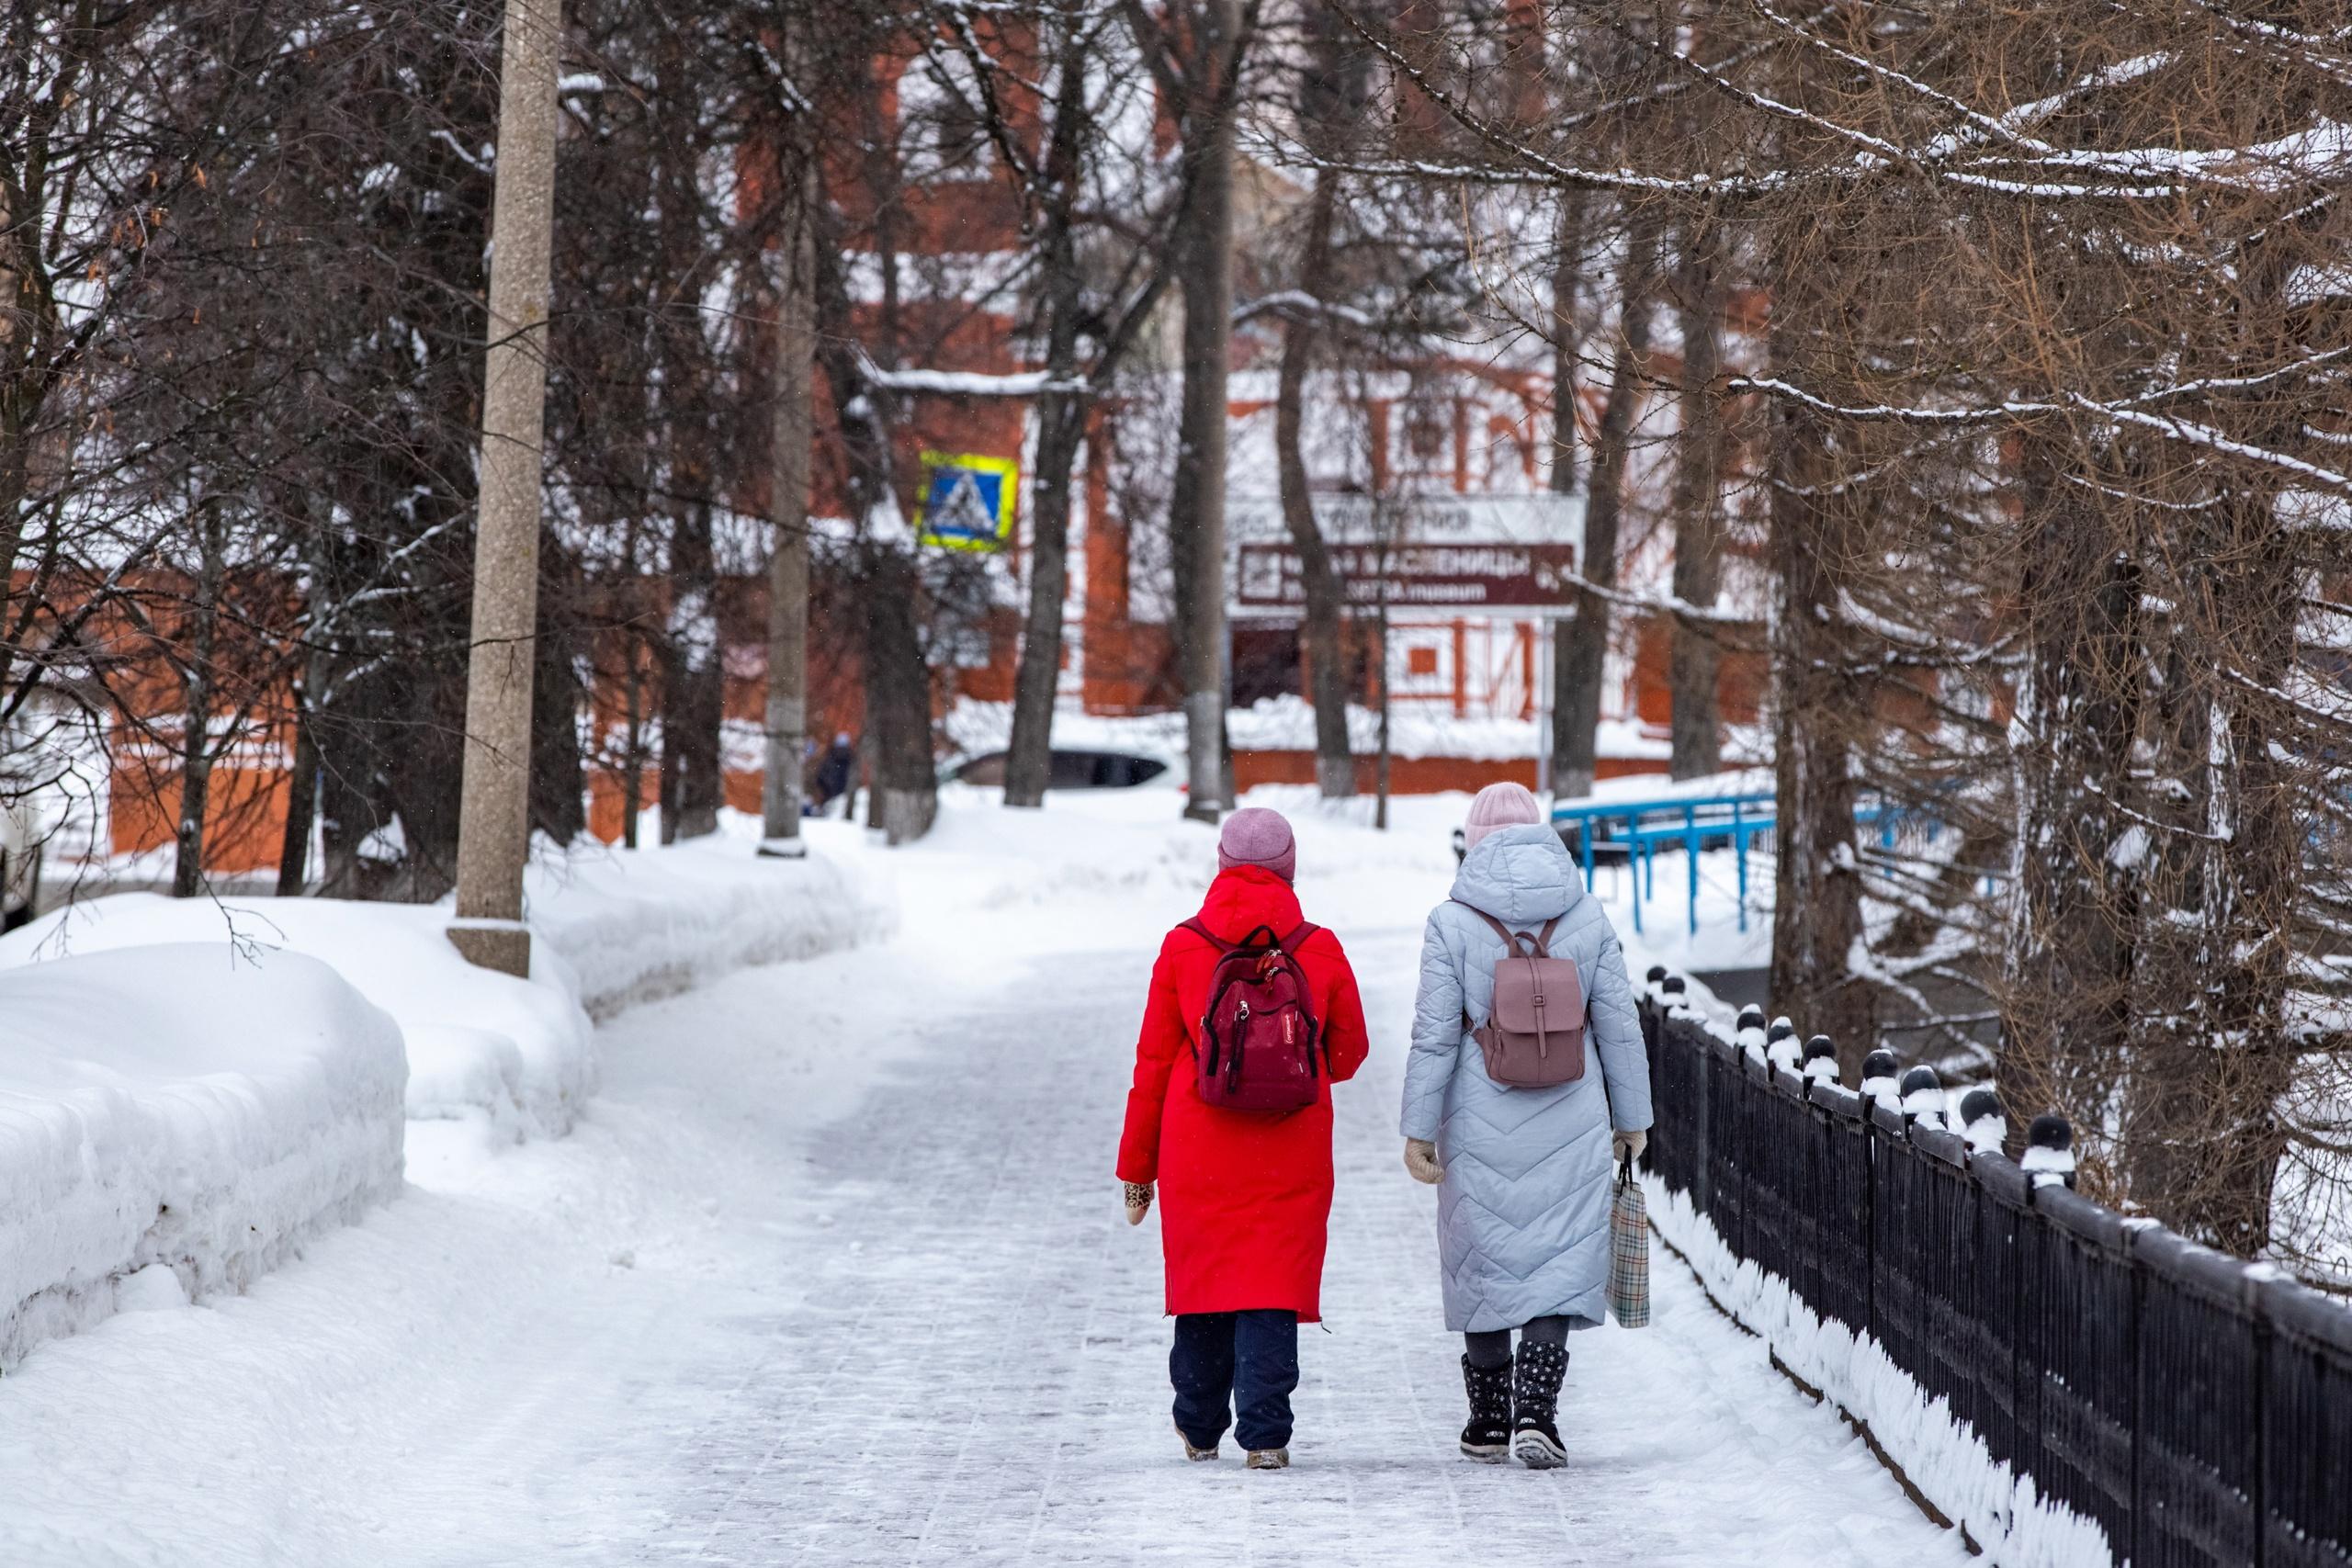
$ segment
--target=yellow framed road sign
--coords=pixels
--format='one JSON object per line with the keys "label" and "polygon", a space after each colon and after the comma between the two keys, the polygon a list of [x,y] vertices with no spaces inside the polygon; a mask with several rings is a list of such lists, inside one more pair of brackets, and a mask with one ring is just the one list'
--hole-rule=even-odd
{"label": "yellow framed road sign", "polygon": [[915,521],[920,543],[968,551],[993,551],[1001,548],[1012,536],[1019,468],[1013,459],[927,450],[921,453],[924,485]]}

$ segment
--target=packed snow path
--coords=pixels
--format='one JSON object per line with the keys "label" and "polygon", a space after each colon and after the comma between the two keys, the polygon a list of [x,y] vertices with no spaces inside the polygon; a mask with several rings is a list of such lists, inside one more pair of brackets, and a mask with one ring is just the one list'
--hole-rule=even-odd
{"label": "packed snow path", "polygon": [[[660,1555],[685,1562],[854,1563],[1884,1563],[1959,1550],[1926,1523],[1835,1415],[1811,1408],[1703,1299],[1687,1273],[1664,1258],[1654,1328],[1578,1337],[1562,1424],[1574,1457],[1558,1475],[1469,1464],[1453,1447],[1463,1417],[1457,1344],[1440,1330],[1430,1196],[1404,1176],[1393,1131],[1416,933],[1386,933],[1358,944],[1381,1051],[1363,1078],[1340,1091],[1340,1183],[1327,1282],[1328,1334],[1306,1329],[1292,1472],[1249,1474],[1228,1438],[1221,1465],[1187,1466],[1169,1428],[1157,1235],[1124,1226],[1107,1168],[1146,965],[1132,954],[1055,962],[1016,1004],[999,998],[938,1021],[942,1045],[810,1148],[820,1180],[794,1238],[805,1295],[798,1306],[751,1329],[755,1359],[692,1442],[695,1493],[675,1505]],[[1035,1016],[1035,997],[1069,995],[1051,1021]]]}
{"label": "packed snow path", "polygon": [[1158,907],[1186,876],[1070,873],[1034,919],[989,896],[943,900],[888,949],[753,972],[623,1017],[603,1032],[605,1090],[573,1139],[474,1162],[413,1150],[411,1194],[239,1300],[125,1318],[41,1349],[0,1388],[0,1560],[15,1563],[1094,1563],[1933,1565],[1964,1559],[1957,1536],[1928,1524],[1834,1412],[1809,1404],[1661,1252],[1652,1328],[1577,1335],[1560,1423],[1572,1458],[1557,1473],[1473,1465],[1458,1457],[1459,1345],[1441,1326],[1430,1193],[1404,1176],[1394,1129],[1425,874],[1301,880],[1311,915],[1340,925],[1365,986],[1374,1061],[1339,1097],[1339,1184],[1325,1295],[1329,1332],[1304,1330],[1293,1471],[1185,1464],[1169,1424],[1156,1221],[1126,1228],[1110,1170]]}

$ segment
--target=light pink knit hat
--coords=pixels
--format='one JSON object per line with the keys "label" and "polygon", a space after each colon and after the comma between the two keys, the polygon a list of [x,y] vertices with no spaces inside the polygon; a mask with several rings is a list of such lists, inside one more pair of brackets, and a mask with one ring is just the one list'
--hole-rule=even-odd
{"label": "light pink knit hat", "polygon": [[1272,871],[1286,882],[1293,880],[1295,865],[1295,842],[1291,826],[1280,813],[1265,807],[1246,807],[1232,814],[1223,824],[1217,847],[1220,870],[1250,864]]}
{"label": "light pink knit hat", "polygon": [[1515,782],[1501,782],[1484,787],[1474,799],[1465,820],[1464,834],[1465,848],[1475,848],[1487,834],[1505,827],[1541,823],[1542,812],[1533,793]]}

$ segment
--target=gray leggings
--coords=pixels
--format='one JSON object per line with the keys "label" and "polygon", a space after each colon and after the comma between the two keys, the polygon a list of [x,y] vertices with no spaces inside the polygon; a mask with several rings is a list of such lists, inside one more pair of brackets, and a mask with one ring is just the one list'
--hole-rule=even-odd
{"label": "gray leggings", "polygon": [[[1473,1366],[1486,1371],[1510,1365],[1512,1359],[1512,1330],[1499,1330],[1465,1333],[1464,1337],[1468,1362]],[[1519,1331],[1524,1342],[1564,1348],[1572,1320],[1564,1314],[1534,1317]]]}

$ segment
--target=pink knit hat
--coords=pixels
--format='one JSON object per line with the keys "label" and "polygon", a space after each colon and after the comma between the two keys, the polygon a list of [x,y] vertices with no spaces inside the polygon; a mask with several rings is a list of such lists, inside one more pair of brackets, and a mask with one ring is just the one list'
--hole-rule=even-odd
{"label": "pink knit hat", "polygon": [[1219,837],[1218,860],[1221,871],[1243,865],[1252,865],[1272,871],[1286,882],[1293,880],[1295,865],[1295,842],[1290,824],[1278,812],[1263,807],[1247,807],[1235,812],[1224,823]]}
{"label": "pink knit hat", "polygon": [[1501,782],[1484,787],[1474,799],[1465,820],[1464,834],[1465,848],[1475,848],[1487,834],[1505,827],[1537,824],[1544,819],[1536,797],[1525,787],[1514,782]]}

